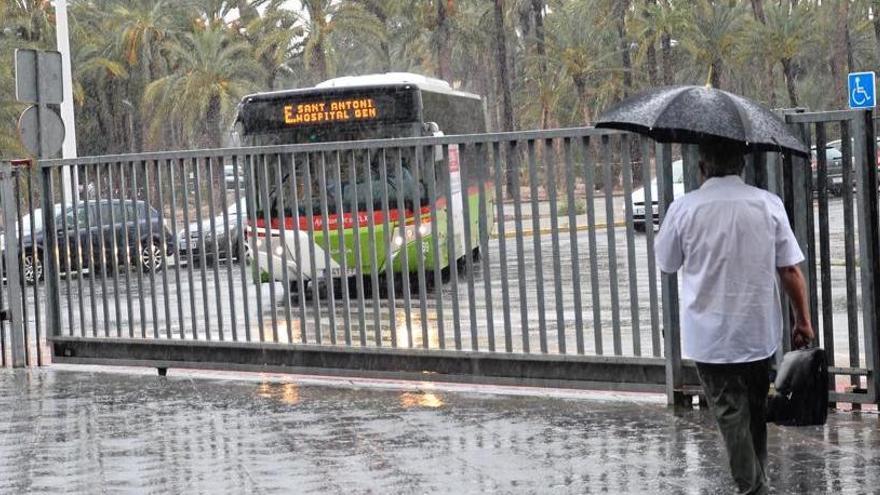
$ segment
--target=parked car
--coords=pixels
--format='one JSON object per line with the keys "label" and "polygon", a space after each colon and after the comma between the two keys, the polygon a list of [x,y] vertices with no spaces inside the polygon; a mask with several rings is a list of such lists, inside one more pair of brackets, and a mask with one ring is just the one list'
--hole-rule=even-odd
{"label": "parked car", "polygon": [[[645,193],[644,186],[633,192],[630,198],[632,204],[634,228],[640,232],[645,232],[647,225],[646,218]],[[677,160],[672,163],[672,180],[674,199],[682,196],[685,192],[683,178],[683,160]],[[659,225],[659,198],[656,178],[651,181],[652,217],[652,225]]]}
{"label": "parked car", "polygon": [[242,229],[246,223],[246,198],[241,198],[238,204],[233,204],[229,206],[225,214],[221,213],[214,217],[213,221],[209,218],[194,222],[177,234],[178,243],[177,247],[178,261],[182,263],[188,263],[191,255],[193,264],[201,263],[203,251],[206,263],[212,263],[222,260],[237,260],[243,247],[247,256],[250,246],[244,242],[238,227],[238,212],[241,211],[242,217]]}
{"label": "parked car", "polygon": [[[117,269],[124,267],[127,259],[128,265],[148,272],[162,270],[166,264],[166,256],[172,255],[176,248],[175,237],[168,229],[160,213],[143,201],[123,200],[87,200],[78,205],[65,208],[63,212],[60,204],[55,207],[55,223],[57,234],[60,269],[62,273],[81,271],[113,271],[115,255]],[[42,255],[46,241],[42,222],[37,223],[36,218],[43,218],[39,210],[35,210],[35,223],[39,226],[31,233],[27,216],[22,218],[22,226],[26,233],[22,238],[23,253],[21,270],[24,281],[30,285],[44,278]],[[126,238],[129,244],[126,252]],[[166,253],[163,257],[163,244]]]}
{"label": "parked car", "polygon": [[[843,192],[843,178],[842,155],[841,151],[829,143],[825,149],[827,180],[827,190],[835,196],[840,196]],[[818,155],[815,145],[811,149],[811,163],[813,191],[818,190]],[[853,175],[853,182],[856,177]]]}

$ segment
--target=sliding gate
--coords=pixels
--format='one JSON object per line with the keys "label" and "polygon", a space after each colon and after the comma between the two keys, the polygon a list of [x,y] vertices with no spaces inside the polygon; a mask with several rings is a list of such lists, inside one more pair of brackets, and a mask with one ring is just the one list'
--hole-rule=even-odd
{"label": "sliding gate", "polygon": [[[41,205],[45,235],[30,248],[44,268],[42,278],[25,282],[45,302],[42,314],[54,362],[262,370],[667,392],[670,400],[698,392],[695,368],[680,358],[676,277],[659,274],[654,262],[652,210],[658,219],[674,196],[696,185],[696,156],[693,147],[661,145],[628,133],[582,128],[547,131],[129,155],[42,161],[31,175],[38,184],[33,204]],[[876,402],[876,331],[874,266],[877,262],[877,179],[874,164],[872,124],[864,112],[789,115],[789,122],[820,145],[842,135],[843,174],[840,199],[828,197],[826,186],[813,195],[812,184],[830,181],[825,153],[817,155],[815,181],[805,161],[767,154],[750,157],[746,180],[783,195],[809,262],[805,263],[817,333],[834,358],[835,401]]]}

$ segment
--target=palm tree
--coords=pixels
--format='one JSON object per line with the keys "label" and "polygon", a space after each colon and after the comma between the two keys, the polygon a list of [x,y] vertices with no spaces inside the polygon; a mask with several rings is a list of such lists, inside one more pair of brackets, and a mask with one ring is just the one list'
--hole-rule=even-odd
{"label": "palm tree", "polygon": [[143,100],[143,109],[150,108],[149,138],[156,143],[169,127],[179,132],[184,140],[180,144],[190,147],[195,146],[220,147],[222,137],[230,126],[236,105],[244,95],[258,88],[255,82],[263,78],[261,66],[251,57],[250,47],[246,42],[232,39],[227,29],[208,27],[185,35],[179,40],[166,45],[174,65],[172,73],[149,84],[146,89]]}
{"label": "palm tree", "polygon": [[344,40],[346,35],[358,33],[360,42],[379,49],[379,43],[384,39],[385,27],[375,16],[371,14],[360,4],[347,2],[337,2],[333,0],[301,0],[303,11],[298,14],[305,33],[302,55],[306,69],[310,72],[309,79],[313,82],[327,79],[336,73],[336,43]]}
{"label": "palm tree", "polygon": [[715,2],[708,0],[696,0],[691,7],[681,42],[691,55],[697,67],[705,67],[708,71],[708,83],[717,88],[722,86],[726,61],[731,60],[745,26],[745,13],[742,4]]}
{"label": "palm tree", "polygon": [[290,75],[292,71],[291,64],[297,45],[296,40],[302,37],[304,32],[301,26],[296,25],[297,17],[293,12],[284,8],[284,0],[271,0],[266,7],[263,14],[251,16],[249,21],[243,27],[242,33],[251,45],[254,54],[262,66],[266,76],[265,89],[275,89],[279,78],[283,75]]}
{"label": "palm tree", "polygon": [[816,40],[814,26],[814,12],[811,5],[802,4],[794,8],[772,4],[768,4],[762,8],[764,22],[754,20],[749,26],[746,39],[750,42],[742,44],[747,53],[759,60],[768,61],[770,74],[768,78],[772,84],[772,70],[777,61],[782,65],[790,105],[795,107],[799,105],[796,77],[793,66],[795,60],[807,50]]}

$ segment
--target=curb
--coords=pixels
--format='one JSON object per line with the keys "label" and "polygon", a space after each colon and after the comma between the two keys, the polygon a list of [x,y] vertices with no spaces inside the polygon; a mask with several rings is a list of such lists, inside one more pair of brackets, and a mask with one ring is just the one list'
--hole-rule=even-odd
{"label": "curb", "polygon": [[[537,231],[537,235],[547,235],[552,234],[554,230],[551,228],[542,228]],[[522,230],[522,237],[530,237],[535,235],[536,230]],[[587,231],[591,228],[586,225],[576,226],[574,230],[577,232]],[[567,226],[558,228],[556,232],[563,233],[571,233],[571,228]],[[608,224],[603,223],[594,225],[595,230],[608,229]],[[504,238],[508,239],[517,237],[517,232],[505,232]],[[611,225],[615,228],[626,226],[626,222],[617,222]],[[492,234],[491,239],[498,239],[502,237],[497,234]]]}

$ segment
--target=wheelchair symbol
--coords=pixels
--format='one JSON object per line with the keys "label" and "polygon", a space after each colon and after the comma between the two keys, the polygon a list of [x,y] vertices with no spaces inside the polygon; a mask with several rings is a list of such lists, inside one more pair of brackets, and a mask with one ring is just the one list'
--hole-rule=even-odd
{"label": "wheelchair symbol", "polygon": [[855,76],[854,82],[854,86],[856,86],[852,89],[851,98],[852,102],[857,106],[861,106],[871,101],[871,97],[865,89],[860,84],[860,78]]}

